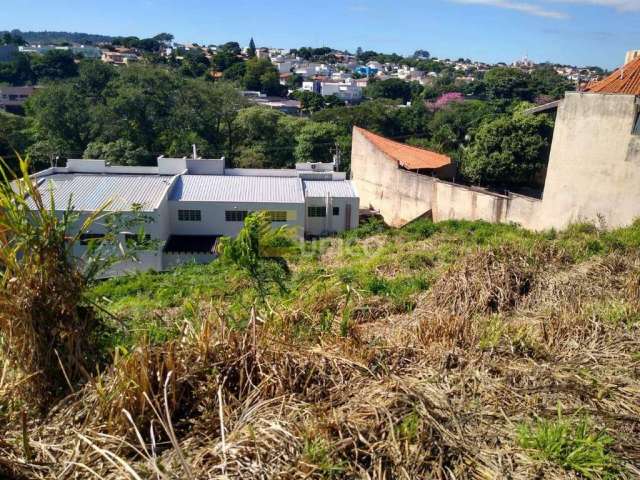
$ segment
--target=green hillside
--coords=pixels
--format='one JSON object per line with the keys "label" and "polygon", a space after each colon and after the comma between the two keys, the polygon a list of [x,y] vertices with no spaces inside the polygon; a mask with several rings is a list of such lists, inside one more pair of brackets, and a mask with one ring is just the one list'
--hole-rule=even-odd
{"label": "green hillside", "polygon": [[606,232],[586,223],[561,232],[530,233],[514,226],[469,222],[417,222],[397,231],[373,221],[341,237],[297,245],[285,255],[290,273],[282,276],[285,289],[273,285],[262,303],[250,278],[234,265],[221,260],[205,266],[186,266],[167,273],[144,273],[93,284],[88,297],[102,324],[96,339],[99,360],[83,385],[72,385],[74,392],[41,414],[21,395],[25,379],[7,364],[0,378],[0,474],[15,478],[282,478],[632,478],[640,474],[640,226]]}

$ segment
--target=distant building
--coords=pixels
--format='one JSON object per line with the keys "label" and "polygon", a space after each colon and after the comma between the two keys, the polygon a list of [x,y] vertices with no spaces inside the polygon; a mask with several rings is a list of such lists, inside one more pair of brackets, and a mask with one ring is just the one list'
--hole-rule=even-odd
{"label": "distant building", "polygon": [[354,72],[360,75],[367,76],[374,76],[378,73],[379,69],[374,67],[366,66],[364,66],[360,65],[362,66],[357,66],[354,70]]}
{"label": "distant building", "polygon": [[350,80],[346,80],[343,82],[321,82],[321,88],[320,92],[322,96],[329,96],[334,95],[346,102],[357,102],[361,100],[363,95],[362,88],[356,85],[355,81]]}
{"label": "distant building", "polygon": [[20,46],[19,50],[21,53],[42,55],[50,51],[58,50],[59,51],[69,51],[76,55],[81,55],[86,58],[95,59],[101,58],[102,51],[99,47],[81,45],[71,46],[39,45],[33,46]]}
{"label": "distant building", "polygon": [[12,111],[15,110],[19,110],[24,104],[29,97],[35,93],[37,87],[31,86],[0,86],[0,109]]}
{"label": "distant building", "polygon": [[103,51],[101,56],[102,62],[115,65],[126,65],[138,61],[139,57],[134,53],[129,52],[109,51]]}

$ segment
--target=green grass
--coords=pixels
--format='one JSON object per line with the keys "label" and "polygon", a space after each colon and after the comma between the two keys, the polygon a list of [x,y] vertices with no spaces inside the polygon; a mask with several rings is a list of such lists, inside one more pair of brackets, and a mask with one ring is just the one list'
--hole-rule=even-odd
{"label": "green grass", "polygon": [[[294,272],[288,282],[288,292],[274,292],[269,301],[286,317],[288,311],[298,311],[293,329],[303,339],[313,339],[332,331],[339,331],[346,336],[352,324],[351,311],[368,311],[371,303],[374,312],[381,307],[399,313],[411,311],[416,305],[419,294],[428,290],[435,280],[452,264],[469,252],[509,244],[528,250],[542,244],[555,247],[576,261],[596,255],[625,251],[640,246],[640,221],[626,228],[606,232],[587,224],[574,225],[564,231],[530,232],[513,225],[495,224],[479,221],[448,221],[436,223],[421,218],[400,229],[389,229],[377,220],[371,220],[338,238],[306,242],[288,260]],[[119,318],[120,323],[107,319],[112,329],[106,332],[102,344],[111,348],[118,345],[129,347],[143,335],[150,342],[161,342],[171,338],[179,331],[181,323],[197,316],[194,312],[203,303],[211,304],[226,317],[233,328],[242,328],[247,322],[254,295],[246,279],[228,265],[216,261],[209,265],[187,265],[165,273],[146,272],[101,282],[92,287],[90,299]],[[594,310],[594,314],[613,322],[635,323],[624,306],[606,305]],[[497,324],[488,324],[482,334],[480,348],[491,349],[497,345],[501,333]],[[352,292],[347,316],[342,314],[348,286]]]}
{"label": "green grass", "polygon": [[575,422],[560,415],[554,420],[541,419],[529,424],[520,426],[517,432],[518,442],[522,448],[526,449],[533,458],[552,462],[567,470],[575,471],[586,478],[614,478],[619,472],[620,466],[616,458],[609,450],[613,443],[612,438],[603,431],[594,430],[588,418],[584,417]]}
{"label": "green grass", "polygon": [[333,451],[330,444],[321,438],[306,439],[304,444],[303,455],[307,463],[313,465],[316,471],[320,473],[323,478],[334,478],[339,476],[344,472],[345,468],[344,463],[334,459],[333,455]]}

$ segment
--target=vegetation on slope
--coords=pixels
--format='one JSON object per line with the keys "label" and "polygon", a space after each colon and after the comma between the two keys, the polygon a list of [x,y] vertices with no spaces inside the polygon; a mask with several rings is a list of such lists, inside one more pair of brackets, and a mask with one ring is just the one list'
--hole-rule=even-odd
{"label": "vegetation on slope", "polygon": [[[0,473],[18,478],[48,478],[64,474],[84,478],[458,478],[573,478],[631,478],[640,474],[640,381],[638,377],[640,309],[640,224],[606,233],[591,225],[576,225],[563,232],[530,233],[513,226],[468,222],[417,222],[397,231],[372,222],[339,238],[305,244],[287,257],[291,273],[285,288],[272,289],[262,305],[252,281],[232,263],[220,261],[204,266],[187,266],[168,273],[144,273],[102,282],[92,288],[91,300],[100,306],[107,333],[101,339],[103,359],[92,379],[53,406],[44,418],[30,410],[28,398],[16,403],[22,380],[7,366],[0,383],[2,430]],[[23,429],[20,415],[27,411]]]}

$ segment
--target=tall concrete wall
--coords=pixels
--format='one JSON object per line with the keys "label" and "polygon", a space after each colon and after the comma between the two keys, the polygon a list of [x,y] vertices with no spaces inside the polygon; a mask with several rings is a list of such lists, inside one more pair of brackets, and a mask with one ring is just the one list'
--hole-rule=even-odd
{"label": "tall concrete wall", "polygon": [[561,228],[572,222],[585,220],[594,221],[601,217],[609,227],[614,227],[629,224],[640,215],[640,136],[631,134],[637,114],[636,97],[629,95],[581,93],[567,93],[558,110],[542,205],[535,228]]}
{"label": "tall concrete wall", "polygon": [[564,227],[576,221],[604,221],[605,226],[612,227],[627,225],[640,216],[640,135],[632,134],[640,106],[635,96],[585,93],[567,93],[559,107],[542,200],[513,194],[505,196],[443,181],[402,170],[395,161],[376,148],[358,131],[354,129],[352,155],[352,175],[360,194],[363,209],[370,206],[378,210],[388,224],[399,227],[420,216],[430,212],[435,220],[462,219],[517,223],[526,228],[539,230]]}

